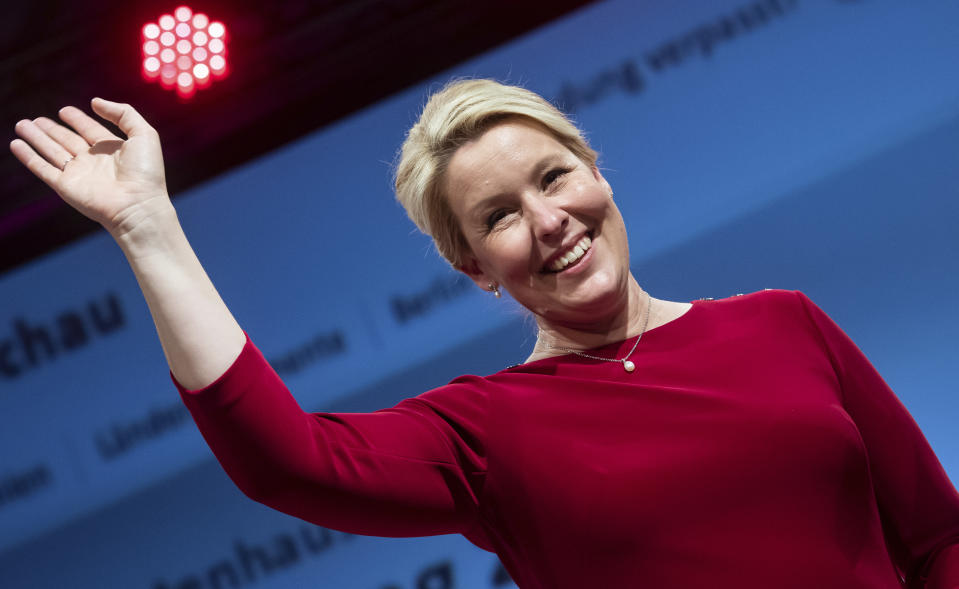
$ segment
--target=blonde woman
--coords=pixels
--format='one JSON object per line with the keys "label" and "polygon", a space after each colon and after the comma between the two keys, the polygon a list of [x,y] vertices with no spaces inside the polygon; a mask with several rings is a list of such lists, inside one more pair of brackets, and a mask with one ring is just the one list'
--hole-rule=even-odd
{"label": "blonde woman", "polygon": [[130,106],[94,98],[94,113],[118,125],[128,138],[118,138],[76,107],[59,113],[66,126],[44,118],[19,122],[12,152],[75,209],[106,227],[126,255],[148,302],[174,379],[208,444],[239,489],[257,501],[323,526],[355,533],[396,537],[456,533],[498,555],[520,588],[631,587],[953,589],[959,585],[959,496],[912,418],[855,345],[820,309],[799,292],[766,291],[719,301],[673,302],[651,298],[630,272],[627,233],[612,192],[582,134],[557,110],[531,91],[483,80],[455,82],[432,97],[405,141],[396,174],[396,194],[416,224],[433,237],[442,256],[493,297],[506,290],[534,315],[539,329],[535,348],[525,363],[487,376],[465,376],[372,414],[305,414],[222,303],[182,232],[165,187],[159,139],[148,123]]}

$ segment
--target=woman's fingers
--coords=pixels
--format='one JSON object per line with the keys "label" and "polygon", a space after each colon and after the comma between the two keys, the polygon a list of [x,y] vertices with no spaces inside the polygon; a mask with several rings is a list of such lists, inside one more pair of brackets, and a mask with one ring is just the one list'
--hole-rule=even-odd
{"label": "woman's fingers", "polygon": [[74,156],[87,150],[90,146],[81,136],[69,129],[45,117],[40,117],[32,121],[41,129],[56,142],[58,143]]}
{"label": "woman's fingers", "polygon": [[88,115],[78,108],[72,106],[68,106],[63,108],[58,112],[61,119],[72,127],[82,138],[87,144],[92,145],[100,141],[115,140],[121,139],[106,128],[99,122]]}
{"label": "woman's fingers", "polygon": [[115,124],[129,137],[151,133],[155,133],[155,131],[147,122],[133,107],[128,104],[123,104],[109,101],[99,98],[94,98],[91,102],[92,109],[99,115]]}
{"label": "woman's fingers", "polygon": [[36,153],[27,142],[21,139],[14,139],[10,145],[10,149],[17,159],[22,163],[35,175],[52,188],[56,189],[56,184],[62,172],[61,169],[57,168],[52,165],[45,159]]}
{"label": "woman's fingers", "polygon": [[32,147],[34,151],[44,157],[48,162],[61,169],[74,155],[63,146],[52,138],[34,122],[29,120],[22,120],[16,124],[15,129],[16,133],[26,142]]}

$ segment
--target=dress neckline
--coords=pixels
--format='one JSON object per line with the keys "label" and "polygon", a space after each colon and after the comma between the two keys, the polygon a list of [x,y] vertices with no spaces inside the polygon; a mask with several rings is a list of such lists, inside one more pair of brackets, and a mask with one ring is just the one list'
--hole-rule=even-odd
{"label": "dress neckline", "polygon": [[[662,333],[668,333],[682,326],[694,312],[705,303],[713,299],[702,299],[690,301],[691,305],[685,312],[668,322],[647,330],[643,335],[643,339],[651,337],[655,338],[662,337]],[[620,351],[627,343],[631,344],[636,335],[631,337],[582,351],[595,355],[611,357],[619,357],[629,350]],[[575,353],[567,353],[513,365],[507,367],[503,370],[539,366],[546,366],[550,364],[571,359],[584,359]]]}

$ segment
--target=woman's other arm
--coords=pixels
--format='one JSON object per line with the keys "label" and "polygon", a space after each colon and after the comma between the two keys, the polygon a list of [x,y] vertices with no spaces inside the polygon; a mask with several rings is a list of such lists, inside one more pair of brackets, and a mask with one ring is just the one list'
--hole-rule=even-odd
{"label": "woman's other arm", "polygon": [[959,585],[959,494],[910,413],[851,339],[818,307],[802,294],[797,295],[820,336],[838,377],[845,409],[856,423],[868,453],[870,470],[875,485],[876,497],[890,552],[906,579],[906,586],[912,589],[956,589]]}
{"label": "woman's other arm", "polygon": [[59,117],[73,129],[46,118],[20,121],[15,127],[18,137],[10,145],[11,152],[34,174],[57,192],[65,202],[107,229],[125,254],[148,304],[168,363],[175,378],[187,388],[197,389],[208,385],[224,372],[238,356],[246,341],[243,333],[201,266],[181,227],[167,192],[160,143],[157,133],[132,106],[96,98],[90,103],[95,113],[118,126],[128,138],[119,138],[97,121],[75,107],[62,108]]}

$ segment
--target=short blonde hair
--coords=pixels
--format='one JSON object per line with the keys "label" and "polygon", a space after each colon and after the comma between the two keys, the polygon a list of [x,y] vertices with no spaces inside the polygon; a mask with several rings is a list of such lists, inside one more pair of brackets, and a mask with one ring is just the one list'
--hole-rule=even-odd
{"label": "short blonde hair", "polygon": [[501,84],[491,79],[454,80],[431,96],[416,124],[410,129],[402,146],[395,174],[396,197],[420,231],[431,236],[439,253],[455,268],[461,267],[469,247],[449,204],[449,195],[444,194],[444,176],[452,156],[459,147],[478,137],[496,123],[510,117],[525,117],[541,125],[583,162],[590,166],[596,165],[597,154],[588,144],[579,129],[559,110],[539,95],[523,88]]}

